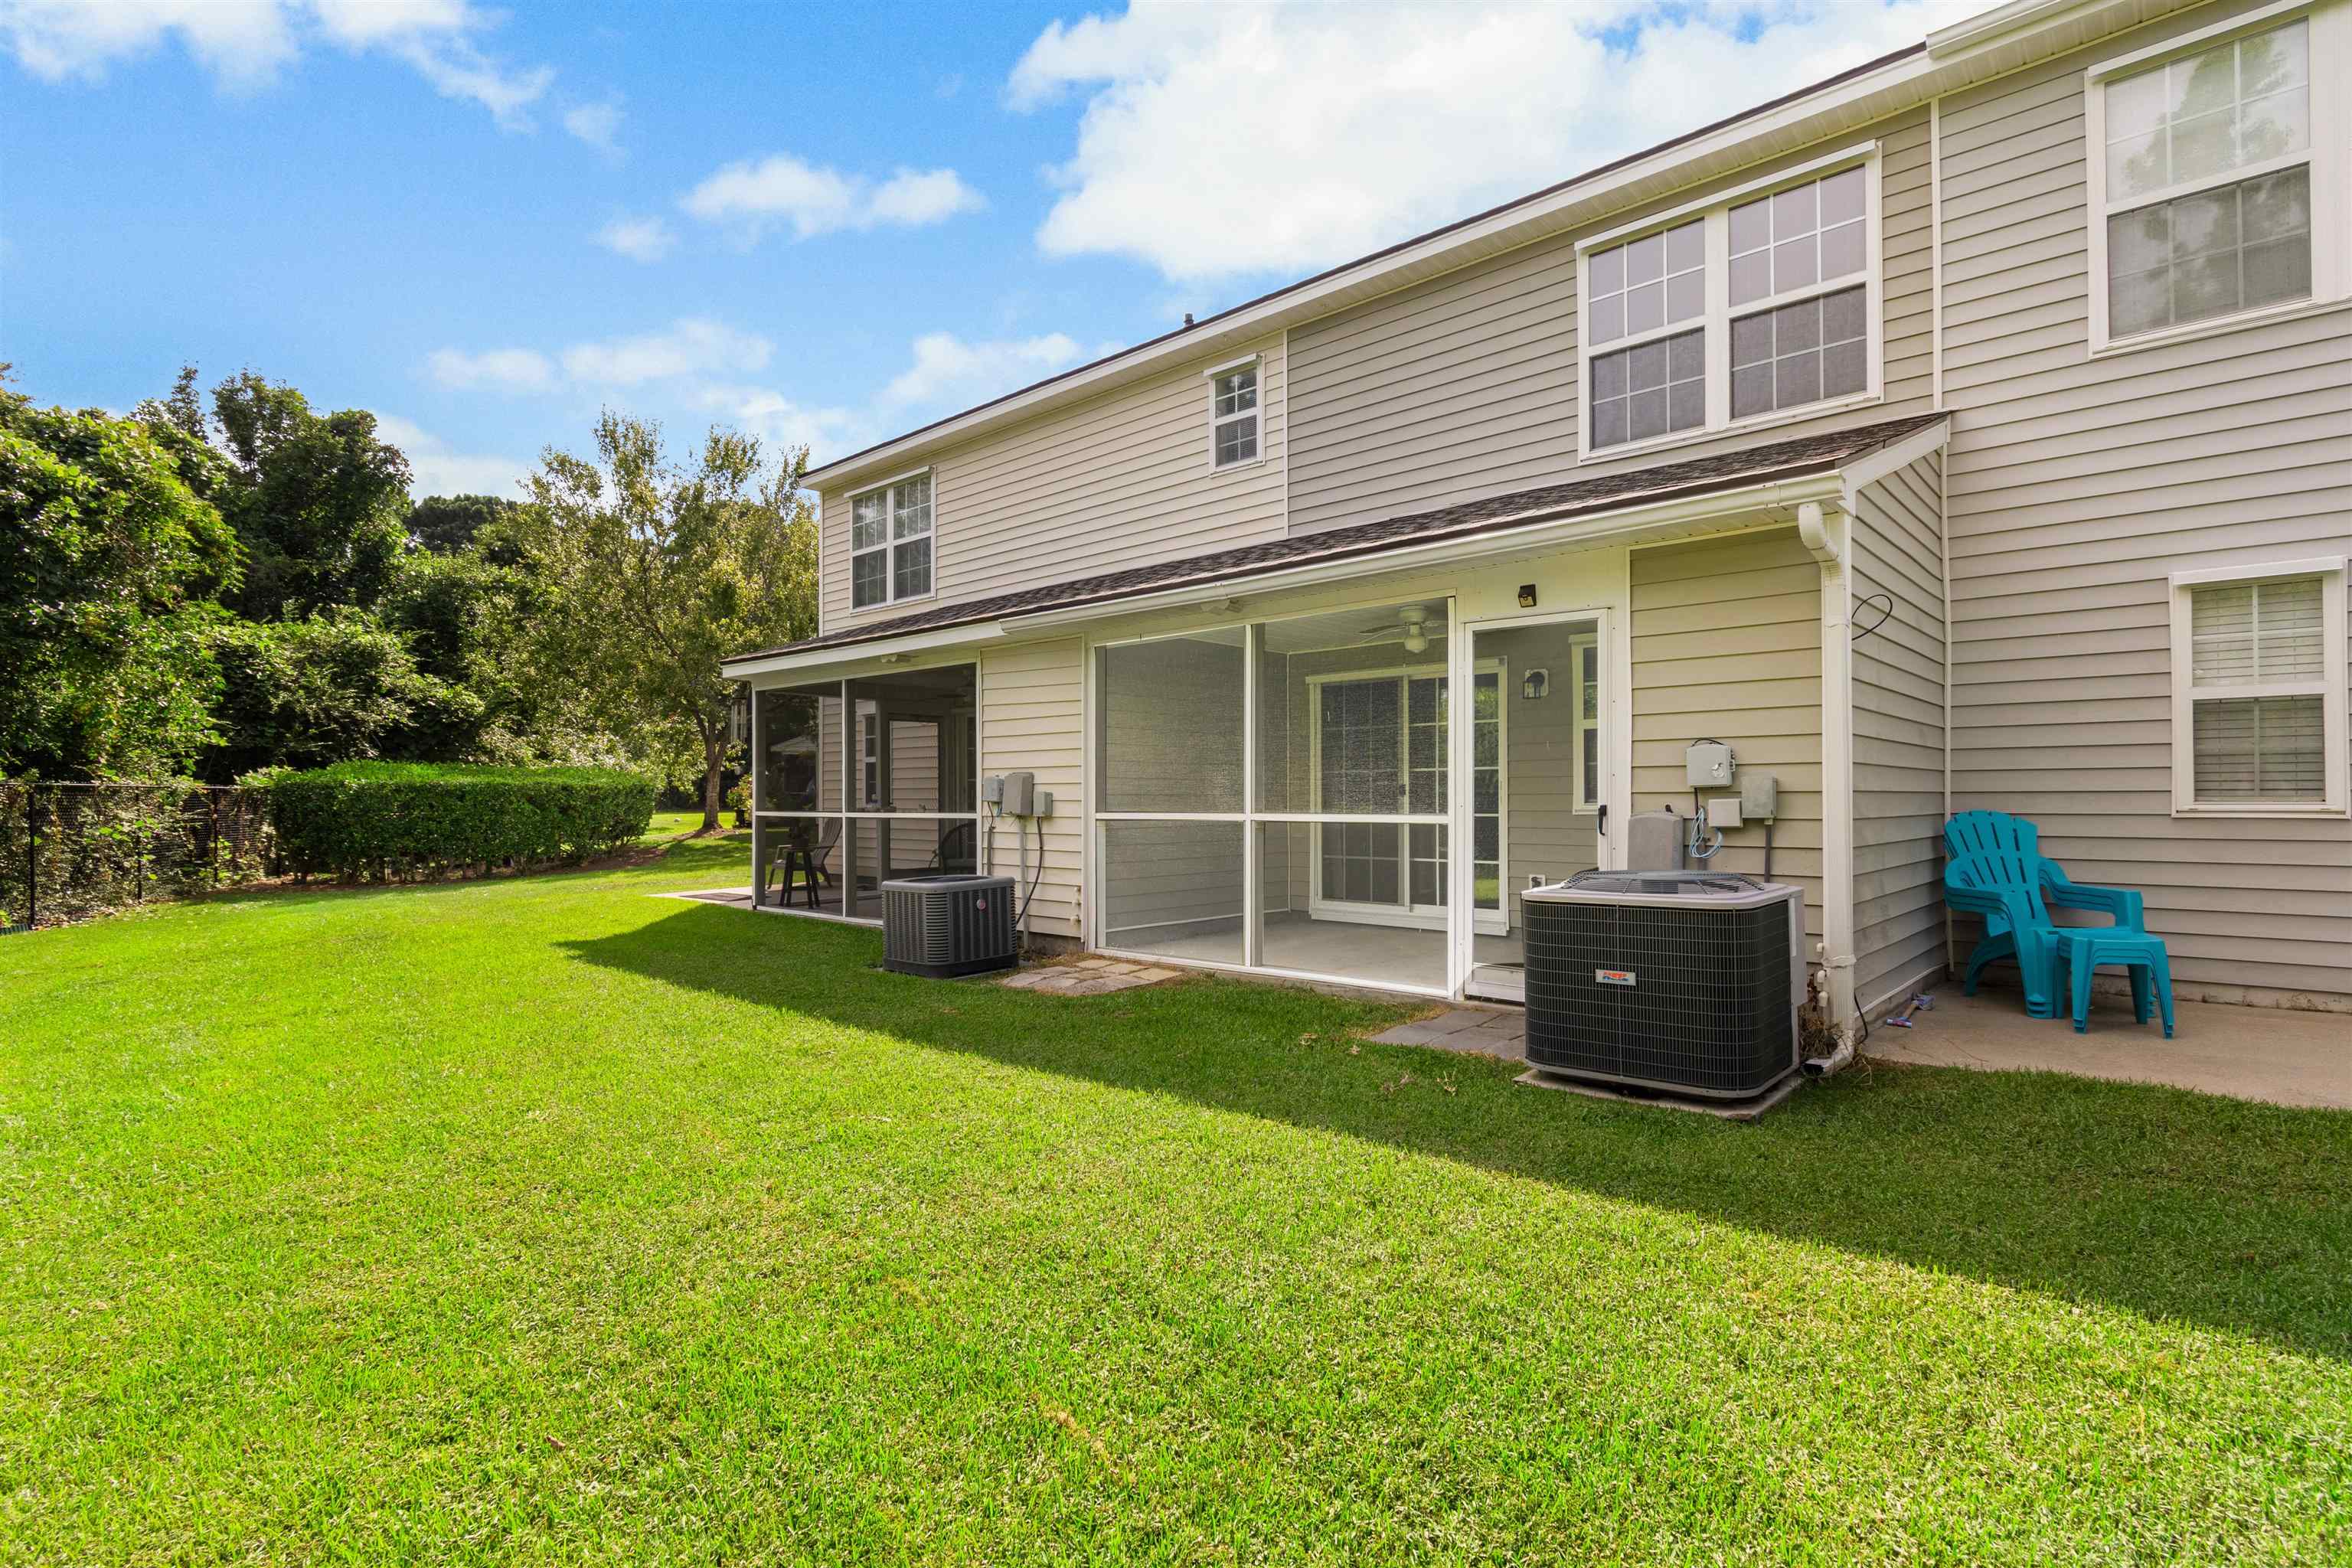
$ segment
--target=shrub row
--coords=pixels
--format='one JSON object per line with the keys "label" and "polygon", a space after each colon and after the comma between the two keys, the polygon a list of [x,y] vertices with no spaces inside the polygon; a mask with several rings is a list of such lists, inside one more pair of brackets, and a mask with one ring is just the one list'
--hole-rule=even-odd
{"label": "shrub row", "polygon": [[351,878],[426,875],[463,868],[576,862],[631,842],[647,830],[656,792],[651,782],[617,769],[504,767],[353,762],[316,770],[267,773],[252,780],[266,791],[280,856],[291,870]]}

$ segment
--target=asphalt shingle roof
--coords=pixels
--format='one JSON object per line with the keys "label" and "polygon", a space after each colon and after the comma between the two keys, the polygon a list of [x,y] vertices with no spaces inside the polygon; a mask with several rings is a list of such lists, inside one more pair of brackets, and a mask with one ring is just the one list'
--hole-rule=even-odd
{"label": "asphalt shingle roof", "polygon": [[1487,498],[1457,505],[1303,534],[1088,577],[1055,582],[859,625],[791,644],[739,655],[730,662],[836,648],[939,629],[1117,601],[1186,584],[1238,580],[1318,562],[1350,559],[1450,537],[1468,538],[1506,526],[1515,527],[1832,471],[1947,418],[1932,413]]}

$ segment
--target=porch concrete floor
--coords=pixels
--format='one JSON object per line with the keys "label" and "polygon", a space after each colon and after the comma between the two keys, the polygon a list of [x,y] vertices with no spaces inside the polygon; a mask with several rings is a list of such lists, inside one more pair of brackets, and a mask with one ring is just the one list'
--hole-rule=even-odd
{"label": "porch concrete floor", "polygon": [[[1278,915],[1266,920],[1261,944],[1265,967],[1337,977],[1373,985],[1410,985],[1438,989],[1445,984],[1444,931]],[[1162,940],[1143,950],[1153,956],[1181,962],[1239,963],[1241,937],[1237,929]],[[1475,937],[1473,955],[1479,963],[1518,962],[1521,944],[1516,937]]]}
{"label": "porch concrete floor", "polygon": [[2017,992],[1995,990],[1967,998],[1951,984],[1936,991],[1936,1009],[1918,1014],[1916,1026],[1907,1030],[1875,1024],[1864,1054],[1892,1062],[2001,1070],[2051,1070],[2105,1079],[2158,1083],[2281,1105],[2352,1109],[2352,1016],[2183,1001],[2176,1005],[2176,1037],[2164,1039],[2159,1023],[2135,1024],[2127,998],[2095,995],[2086,1034],[2075,1034],[2068,1018],[2029,1018]]}

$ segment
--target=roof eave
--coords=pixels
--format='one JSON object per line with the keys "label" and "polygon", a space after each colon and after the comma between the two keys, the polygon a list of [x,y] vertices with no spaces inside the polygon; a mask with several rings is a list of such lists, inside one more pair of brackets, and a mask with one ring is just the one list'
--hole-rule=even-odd
{"label": "roof eave", "polygon": [[1522,522],[1508,517],[1391,546],[1369,546],[1287,566],[1212,574],[1139,593],[1108,593],[1093,599],[954,626],[805,649],[754,654],[722,662],[722,675],[734,680],[782,673],[802,673],[1019,637],[1118,617],[1410,571],[1439,563],[1450,566],[1548,550],[1641,542],[1686,532],[1718,531],[1713,526],[1737,514],[1762,514],[1766,521],[1789,521],[1801,503],[1838,500],[1855,458],[1806,472],[1727,488],[1559,515],[1558,509],[1533,511]]}

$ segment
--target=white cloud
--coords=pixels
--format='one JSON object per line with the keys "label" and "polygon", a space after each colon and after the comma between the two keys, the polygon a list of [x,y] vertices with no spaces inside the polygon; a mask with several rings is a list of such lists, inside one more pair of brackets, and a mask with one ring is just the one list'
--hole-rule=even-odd
{"label": "white cloud", "polygon": [[686,318],[664,331],[573,345],[560,356],[565,372],[575,381],[594,386],[629,386],[646,382],[695,376],[734,375],[758,372],[767,364],[774,347],[770,340],[705,319]]}
{"label": "white cloud", "polygon": [[782,153],[726,165],[704,179],[680,200],[682,209],[703,221],[735,223],[755,237],[774,223],[789,223],[799,238],[841,230],[864,230],[880,226],[921,226],[985,206],[984,199],[950,169],[922,171],[901,168],[880,183],[808,163],[790,154]]}
{"label": "white cloud", "polygon": [[883,428],[869,413],[841,407],[803,405],[775,390],[757,386],[712,384],[696,389],[694,405],[763,442],[778,456],[785,449],[808,447],[814,463],[862,448],[881,437]]}
{"label": "white cloud", "polygon": [[[742,429],[778,447],[808,446],[818,462],[844,455],[933,416],[967,407],[1056,373],[1106,349],[1089,350],[1064,332],[1025,338],[967,341],[945,331],[922,334],[909,343],[908,365],[859,404],[812,403],[755,379],[774,356],[771,340],[717,321],[689,317],[659,331],[574,344],[552,355],[523,347],[471,353],[446,347],[428,355],[427,369],[440,385],[461,390],[603,396],[626,389],[633,405],[694,410]],[[436,446],[425,449],[436,464],[494,463],[499,459],[460,459]]]}
{"label": "white cloud", "polygon": [[446,443],[406,418],[379,412],[375,415],[379,438],[399,448],[407,457],[412,471],[410,495],[420,498],[434,495],[482,494],[513,498],[520,494],[521,480],[536,467],[532,463],[494,455],[474,455],[451,452]]}
{"label": "white cloud", "polygon": [[567,132],[585,143],[609,154],[619,154],[617,135],[623,115],[620,102],[616,99],[573,107],[562,116],[562,124]]}
{"label": "white cloud", "polygon": [[1068,335],[1057,332],[1027,339],[967,342],[948,332],[934,332],[917,337],[912,346],[914,363],[887,384],[877,402],[884,408],[970,406],[1077,363],[1085,351]]}
{"label": "white cloud", "polygon": [[509,70],[483,53],[476,40],[498,20],[461,0],[0,0],[0,40],[26,69],[46,80],[98,79],[110,65],[177,40],[226,87],[244,91],[264,85],[299,57],[305,43],[319,40],[349,53],[382,52],[406,63],[444,96],[480,105],[506,130],[530,130],[530,110],[554,80],[551,67]]}
{"label": "white cloud", "polygon": [[264,84],[298,52],[284,8],[277,0],[11,0],[0,9],[0,35],[21,67],[44,80],[96,79],[113,60],[147,53],[173,36],[226,86],[244,90]]}
{"label": "white cloud", "polygon": [[482,386],[527,391],[547,390],[554,384],[553,367],[544,355],[525,348],[495,349],[473,355],[452,348],[442,348],[428,355],[428,368],[434,379],[445,386],[462,389]]}
{"label": "white cloud", "polygon": [[676,237],[667,222],[659,216],[615,218],[604,226],[594,236],[597,244],[620,255],[644,263],[661,259],[673,248]]}
{"label": "white cloud", "polygon": [[1911,42],[1988,0],[1790,0],[1653,5],[1621,0],[1567,5],[1408,4],[1376,7],[1259,3],[1211,7],[1139,0],[1122,16],[1051,24],[1017,63],[1007,86],[1010,103],[1024,110],[1083,94],[1075,149],[1052,177],[1062,191],[1036,237],[1047,255],[1114,254],[1138,258],[1180,283],[1268,271],[1308,272],[1531,191]]}

